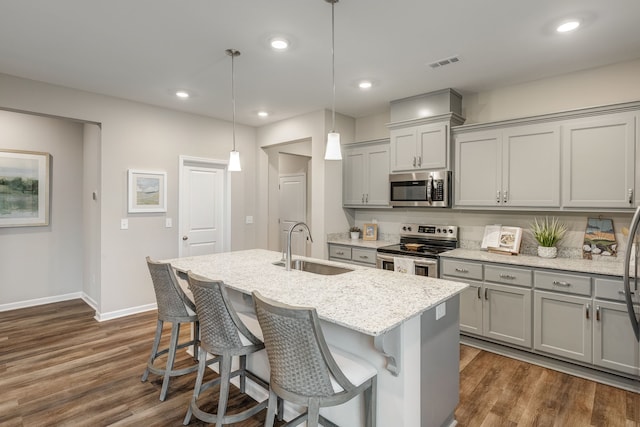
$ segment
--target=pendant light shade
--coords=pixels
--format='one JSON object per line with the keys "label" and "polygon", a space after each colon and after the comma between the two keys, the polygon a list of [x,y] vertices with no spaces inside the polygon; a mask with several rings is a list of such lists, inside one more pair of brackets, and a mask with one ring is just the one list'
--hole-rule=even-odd
{"label": "pendant light shade", "polygon": [[342,160],[341,152],[340,139],[340,134],[336,132],[332,131],[333,132],[328,133],[325,155],[324,160]]}
{"label": "pendant light shade", "polygon": [[325,0],[326,2],[331,3],[332,11],[332,45],[331,49],[332,59],[332,93],[333,97],[332,104],[332,130],[328,134],[325,154],[324,159],[327,160],[342,160],[340,141],[340,134],[335,131],[335,55],[335,22],[334,7],[338,0]]}
{"label": "pendant light shade", "polygon": [[227,55],[231,56],[231,76],[233,116],[233,150],[230,152],[228,168],[229,171],[241,171],[240,158],[239,153],[236,149],[236,109],[235,92],[234,69],[234,57],[241,55],[240,51],[233,49],[228,49],[225,51]]}
{"label": "pendant light shade", "polygon": [[235,150],[234,150],[230,152],[230,154],[228,168],[229,171],[241,171],[240,159],[239,152]]}

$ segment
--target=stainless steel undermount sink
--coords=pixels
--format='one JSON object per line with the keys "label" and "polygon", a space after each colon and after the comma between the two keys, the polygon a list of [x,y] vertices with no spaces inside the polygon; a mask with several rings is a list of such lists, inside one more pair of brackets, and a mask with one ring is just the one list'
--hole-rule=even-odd
{"label": "stainless steel undermount sink", "polygon": [[[292,269],[323,275],[334,275],[343,274],[354,270],[348,268],[324,264],[305,260],[296,259],[291,261],[291,269]],[[274,265],[284,267],[286,263],[283,261],[273,262]]]}

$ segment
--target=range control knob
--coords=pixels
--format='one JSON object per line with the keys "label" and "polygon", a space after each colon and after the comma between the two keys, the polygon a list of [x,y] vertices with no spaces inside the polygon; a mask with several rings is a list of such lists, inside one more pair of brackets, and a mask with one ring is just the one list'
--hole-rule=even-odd
{"label": "range control knob", "polygon": [[402,229],[403,231],[407,231],[407,227],[405,226],[403,226]]}
{"label": "range control knob", "polygon": [[407,229],[410,233],[412,230],[412,229],[409,225],[409,227],[407,227]]}
{"label": "range control knob", "polygon": [[453,234],[453,229],[449,229],[448,232],[451,234]]}
{"label": "range control knob", "polygon": [[436,230],[437,233],[441,233],[441,229],[439,228],[437,229]]}

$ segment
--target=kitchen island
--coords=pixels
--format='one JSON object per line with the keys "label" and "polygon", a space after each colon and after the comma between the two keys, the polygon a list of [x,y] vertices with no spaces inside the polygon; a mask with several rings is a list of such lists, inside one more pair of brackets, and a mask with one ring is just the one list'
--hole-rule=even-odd
{"label": "kitchen island", "polygon": [[[266,297],[291,305],[315,307],[321,320],[324,333],[329,344],[343,349],[366,359],[378,369],[378,426],[430,427],[455,425],[454,411],[458,402],[459,386],[459,294],[468,284],[424,277],[407,275],[348,264],[300,257],[295,258],[348,268],[349,272],[330,276],[295,270],[287,271],[281,266],[273,265],[282,258],[279,252],[256,249],[169,260],[176,271],[184,273],[188,271],[211,279],[223,281],[230,290],[234,305],[239,311],[250,312],[254,309],[250,295],[255,289]],[[361,426],[361,400],[357,399],[335,408],[323,408],[321,412],[327,418],[343,426]],[[266,355],[261,351],[249,361],[250,368],[260,375],[266,375]],[[258,387],[250,390],[257,399],[266,397]]]}

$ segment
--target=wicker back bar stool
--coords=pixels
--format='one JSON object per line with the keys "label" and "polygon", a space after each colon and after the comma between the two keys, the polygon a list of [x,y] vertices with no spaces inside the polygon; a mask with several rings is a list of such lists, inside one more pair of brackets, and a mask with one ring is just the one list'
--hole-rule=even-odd
{"label": "wicker back bar stool", "polygon": [[319,408],[343,404],[363,392],[365,411],[365,426],[376,427],[377,369],[367,362],[347,353],[329,347],[325,340],[316,310],[312,308],[288,306],[266,298],[257,292],[253,292],[254,302],[259,323],[261,327],[270,365],[270,386],[268,407],[265,426],[273,427],[278,397],[290,402],[307,407],[307,411],[289,422],[284,426],[294,426],[306,420],[309,427],[336,425],[319,414]]}
{"label": "wicker back bar stool", "polygon": [[[268,384],[247,369],[246,361],[247,355],[264,349],[264,343],[255,335],[260,333],[257,323],[241,313],[236,312],[230,301],[224,284],[220,281],[212,281],[188,272],[189,285],[193,294],[197,313],[199,317],[201,330],[201,341],[198,372],[193,394],[183,425],[189,424],[192,415],[208,423],[215,423],[216,427],[245,420],[267,407],[267,399],[239,413],[227,415],[226,410],[231,379],[239,375],[240,391],[244,394],[247,377],[268,391]],[[218,384],[220,385],[217,413],[210,413],[203,410],[199,398],[202,392]],[[207,353],[219,356],[220,376],[203,384]],[[239,368],[232,372],[232,359],[237,356],[239,360]],[[252,322],[258,330],[252,331],[246,326]]]}
{"label": "wicker back bar stool", "polygon": [[[174,272],[170,264],[152,261],[150,257],[146,257],[147,264],[150,272],[156,297],[158,314],[157,325],[150,356],[145,370],[140,381],[146,381],[150,372],[164,377],[159,400],[164,401],[166,397],[169,384],[170,377],[182,375],[193,372],[198,368],[197,364],[181,369],[173,369],[176,354],[176,350],[194,345],[194,357],[197,357],[199,338],[198,318],[195,311],[195,306],[184,293],[178,282]],[[180,324],[187,323],[193,324],[194,338],[186,343],[179,343]],[[169,347],[159,350],[164,322],[170,322],[172,326]],[[154,366],[156,359],[166,354],[167,358],[166,366],[162,367]]]}

